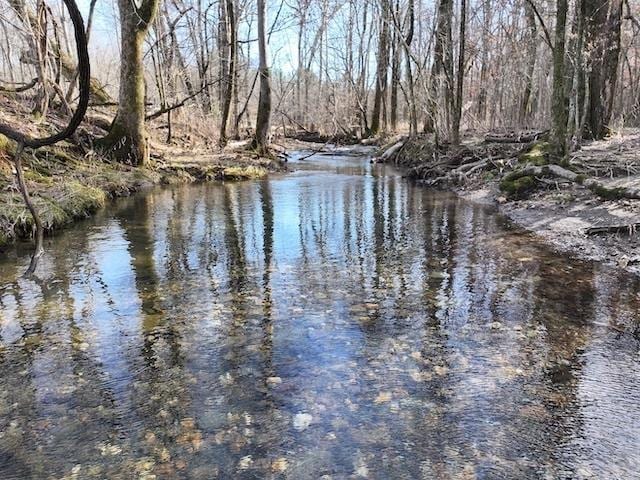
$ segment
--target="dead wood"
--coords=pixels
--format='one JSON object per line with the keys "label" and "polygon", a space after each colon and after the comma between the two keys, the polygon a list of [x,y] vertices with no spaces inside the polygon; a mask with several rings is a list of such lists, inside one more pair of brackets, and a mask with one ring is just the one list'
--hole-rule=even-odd
{"label": "dead wood", "polygon": [[606,183],[600,180],[575,173],[559,165],[552,164],[543,166],[527,166],[521,169],[508,174],[504,179],[510,181],[527,176],[531,176],[535,177],[549,175],[561,178],[581,184],[594,192],[601,197],[608,199],[624,198],[633,199],[640,199],[640,189],[632,187],[613,187],[606,185]]}
{"label": "dead wood", "polygon": [[506,134],[487,134],[484,139],[485,143],[529,143],[540,140],[549,134],[549,129],[544,131],[535,132],[517,133],[513,132]]}
{"label": "dead wood", "polygon": [[21,93],[26,91],[36,86],[37,82],[38,82],[38,78],[34,78],[29,82],[25,84],[14,86],[16,87],[11,87],[0,85],[0,93]]}
{"label": "dead wood", "polygon": [[630,235],[635,235],[640,227],[640,223],[633,223],[629,224],[612,225],[587,228],[586,233],[588,235],[593,235],[611,233],[622,233]]}

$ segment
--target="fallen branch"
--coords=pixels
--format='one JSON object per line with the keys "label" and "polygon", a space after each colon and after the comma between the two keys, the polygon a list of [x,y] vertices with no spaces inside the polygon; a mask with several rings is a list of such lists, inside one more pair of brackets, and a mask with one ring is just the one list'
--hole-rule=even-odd
{"label": "fallen branch", "polygon": [[631,223],[633,224],[620,225],[616,225],[602,226],[589,228],[585,231],[587,235],[593,235],[609,233],[624,233],[630,235],[635,235],[640,227],[640,223]]}
{"label": "fallen branch", "polygon": [[485,137],[485,143],[529,143],[540,140],[542,138],[548,135],[549,129],[544,131],[526,133],[501,135],[497,134],[487,134]]}
{"label": "fallen branch", "polygon": [[24,148],[23,144],[19,144],[16,149],[14,156],[14,163],[19,189],[26,205],[33,218],[36,232],[35,247],[30,263],[25,275],[30,275],[34,273],[40,258],[44,252],[43,244],[44,236],[44,230],[41,218],[29,194],[24,177],[21,161],[22,153]]}
{"label": "fallen branch", "polygon": [[577,174],[558,165],[553,164],[542,166],[528,166],[510,173],[503,178],[503,182],[510,182],[525,177],[539,177],[549,175],[565,179],[582,185],[604,199],[618,199],[622,198],[635,199],[640,199],[640,189],[631,187],[612,187],[597,179]]}
{"label": "fallen branch", "polygon": [[0,93],[21,93],[26,91],[34,87],[38,83],[38,78],[34,78],[29,82],[25,84],[14,87],[9,87],[0,85]]}
{"label": "fallen branch", "polygon": [[464,164],[450,171],[446,174],[426,181],[427,185],[435,186],[441,183],[461,182],[473,173],[482,169],[489,165],[489,160],[480,160],[478,161]]}

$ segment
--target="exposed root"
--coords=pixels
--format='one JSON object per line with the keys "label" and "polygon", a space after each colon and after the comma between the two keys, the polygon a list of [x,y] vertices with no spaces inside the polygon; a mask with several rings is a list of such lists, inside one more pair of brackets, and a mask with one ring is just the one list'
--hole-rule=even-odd
{"label": "exposed root", "polygon": [[44,227],[40,216],[35,206],[30,197],[29,192],[24,177],[21,159],[24,148],[23,144],[19,143],[14,154],[14,164],[19,188],[26,206],[31,214],[35,225],[35,246],[28,269],[25,273],[25,276],[31,276],[37,268],[40,259],[44,252],[43,244],[44,238]]}

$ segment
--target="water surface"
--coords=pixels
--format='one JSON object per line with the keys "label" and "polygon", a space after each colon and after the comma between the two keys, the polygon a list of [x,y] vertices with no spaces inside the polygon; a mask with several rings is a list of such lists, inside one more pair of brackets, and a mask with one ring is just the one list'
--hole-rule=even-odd
{"label": "water surface", "polygon": [[48,241],[37,281],[18,278],[29,262],[27,246],[8,252],[0,263],[0,479],[51,478],[156,478],[160,479],[261,478],[313,479],[640,478],[640,283],[637,278],[554,254],[489,209],[410,184],[389,167],[370,165],[365,156],[335,154],[294,162],[298,172],[257,182],[167,188],[119,201],[111,208]]}

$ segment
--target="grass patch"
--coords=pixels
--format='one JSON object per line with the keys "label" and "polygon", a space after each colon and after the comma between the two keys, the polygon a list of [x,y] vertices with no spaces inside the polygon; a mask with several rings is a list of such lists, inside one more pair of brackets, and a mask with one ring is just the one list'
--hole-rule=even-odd
{"label": "grass patch", "polygon": [[85,217],[104,206],[107,198],[105,191],[99,188],[90,186],[86,186],[76,181],[72,181],[66,185],[63,201],[60,202],[60,207],[72,218],[78,218]]}
{"label": "grass patch", "polygon": [[50,176],[45,175],[35,170],[24,170],[24,177],[27,182],[33,182],[48,186],[54,185],[54,178]]}
{"label": "grass patch", "polygon": [[267,172],[264,168],[251,165],[247,166],[236,166],[228,167],[224,169],[223,174],[225,180],[236,180],[259,179],[266,178]]}
{"label": "grass patch", "polygon": [[0,134],[0,151],[7,153],[7,154],[12,155],[15,153],[15,143],[9,139],[9,138],[2,134]]}

